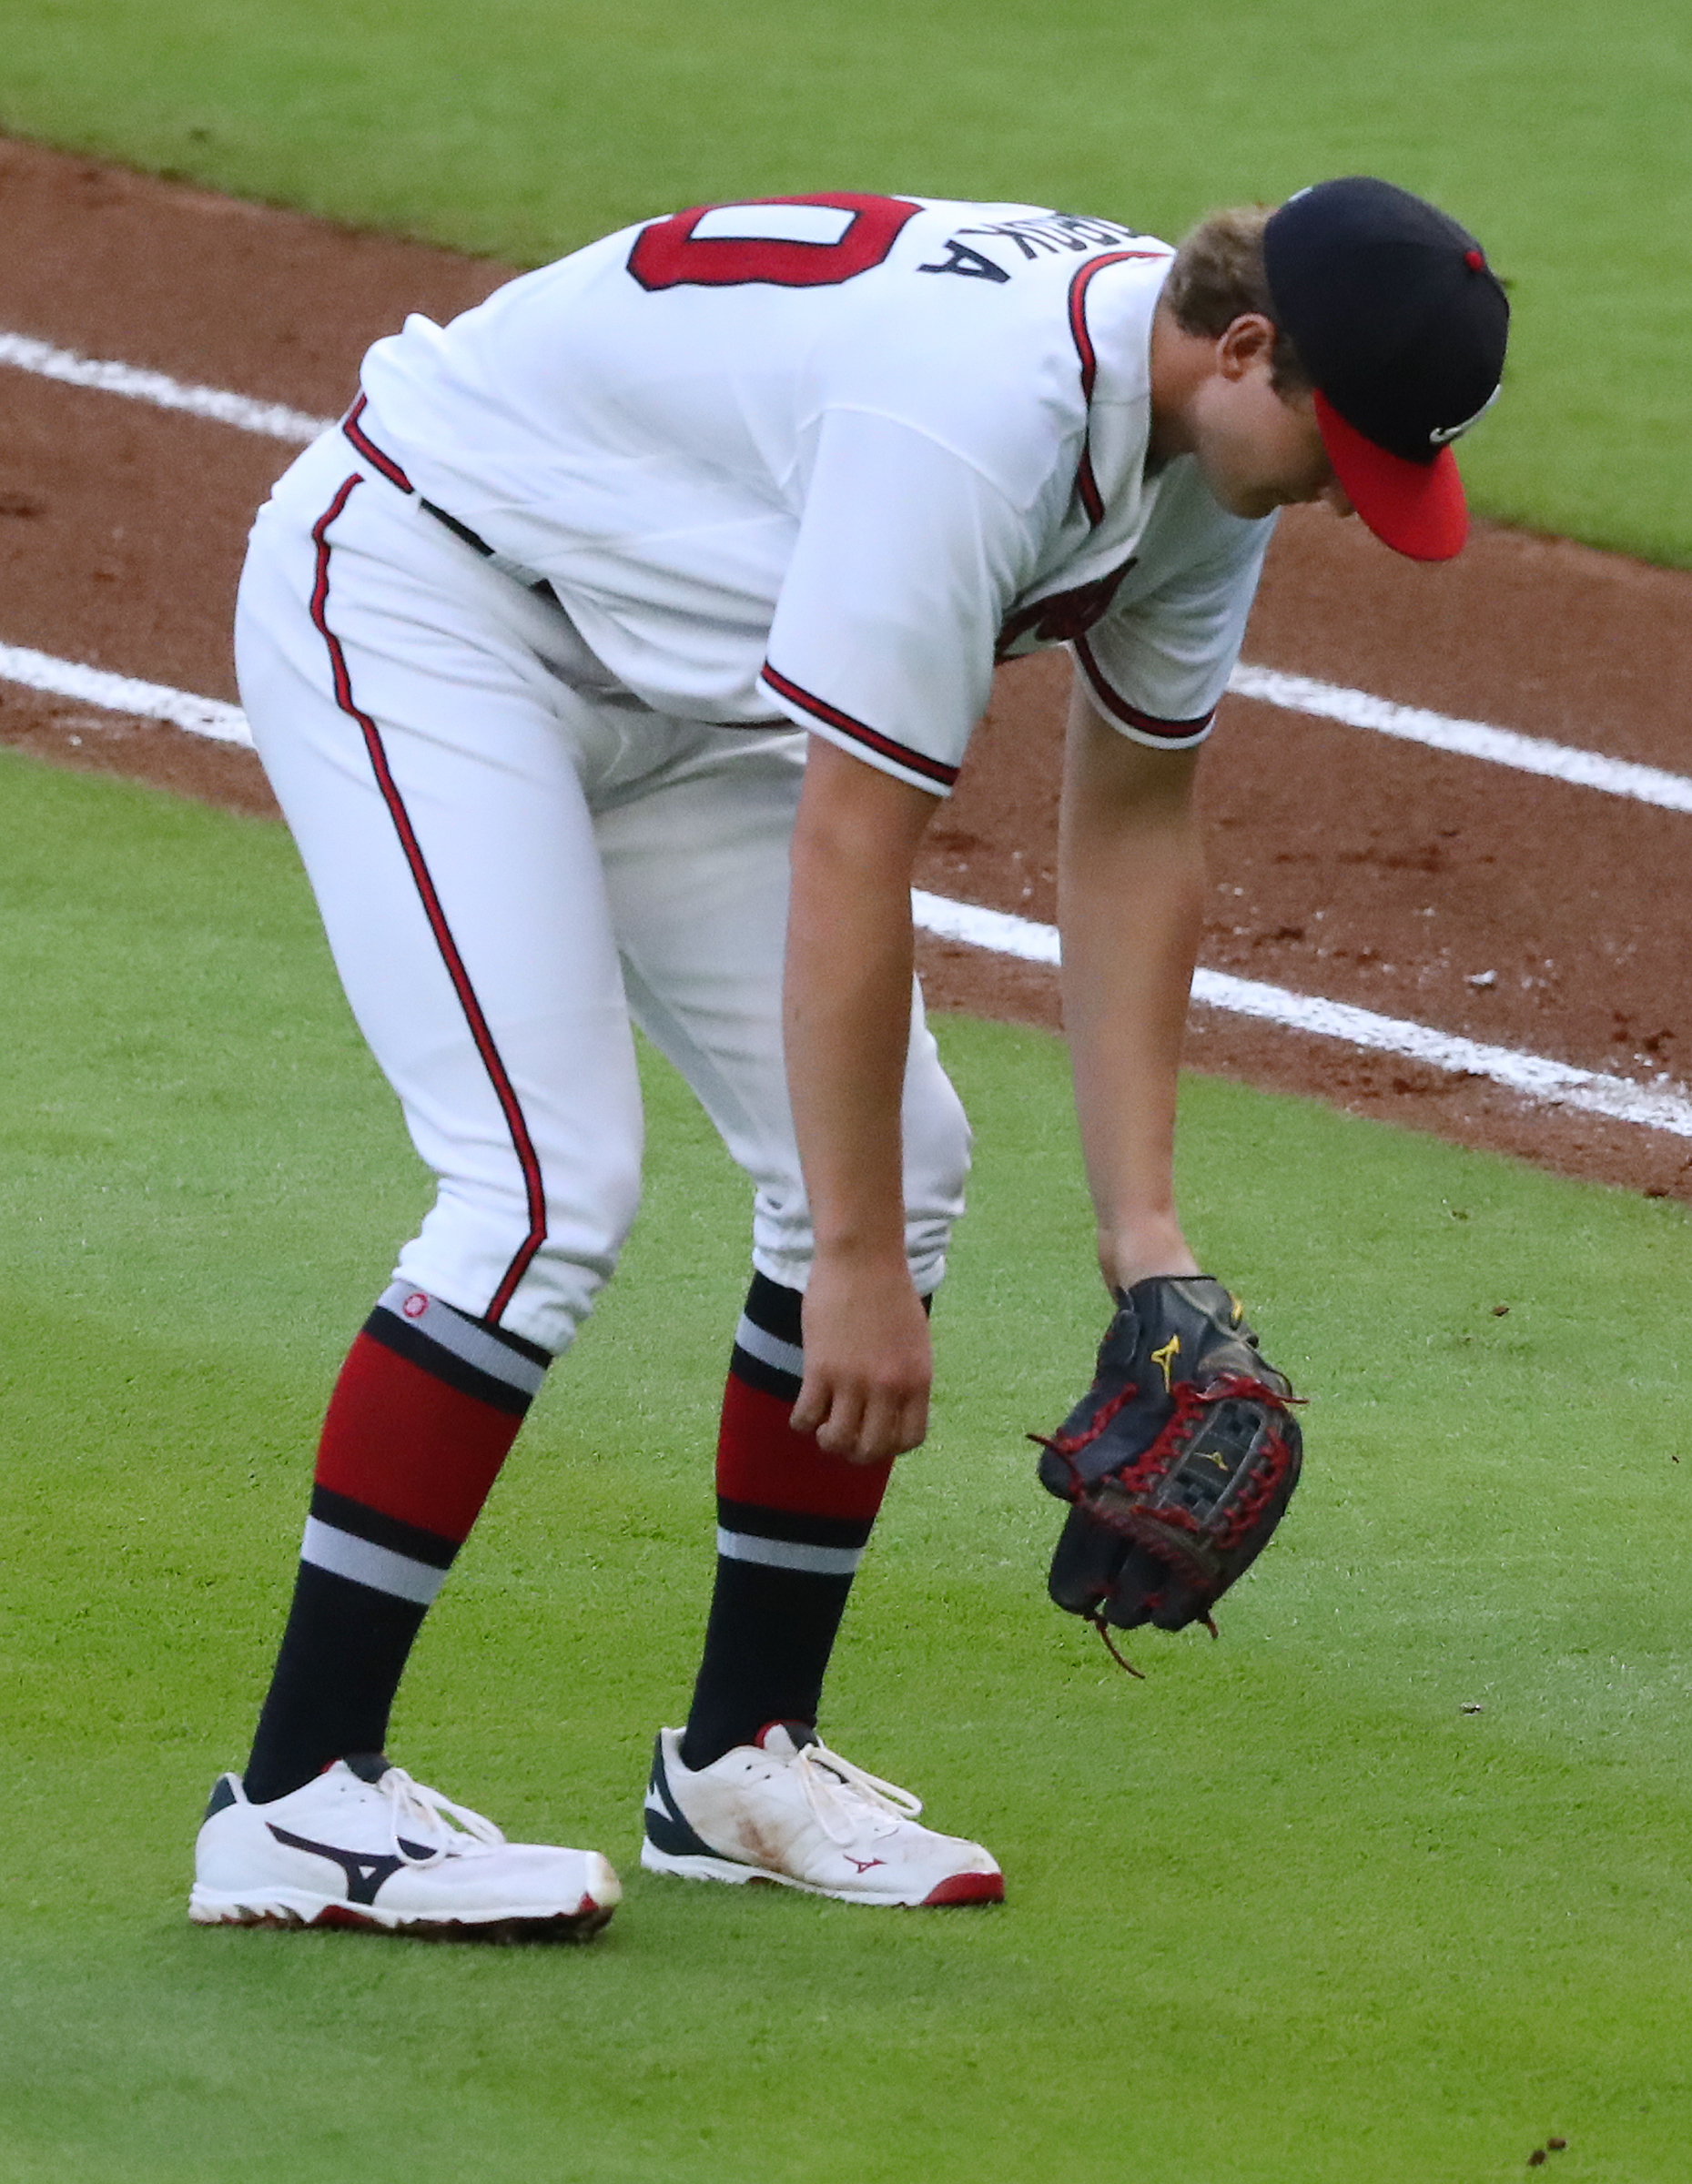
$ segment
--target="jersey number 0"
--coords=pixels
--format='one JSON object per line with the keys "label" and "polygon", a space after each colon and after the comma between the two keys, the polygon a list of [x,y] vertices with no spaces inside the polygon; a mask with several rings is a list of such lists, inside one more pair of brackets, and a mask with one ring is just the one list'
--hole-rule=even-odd
{"label": "jersey number 0", "polygon": [[[753,201],[743,205],[696,207],[658,221],[640,231],[626,263],[633,278],[650,292],[690,286],[718,287],[761,284],[800,288],[839,285],[881,264],[918,206],[904,199],[845,192]],[[782,220],[773,207],[816,207],[847,217],[830,239],[805,239],[790,232],[798,223]],[[701,224],[723,225],[729,218],[739,232],[698,234]],[[755,233],[761,208],[772,207],[768,234]]]}

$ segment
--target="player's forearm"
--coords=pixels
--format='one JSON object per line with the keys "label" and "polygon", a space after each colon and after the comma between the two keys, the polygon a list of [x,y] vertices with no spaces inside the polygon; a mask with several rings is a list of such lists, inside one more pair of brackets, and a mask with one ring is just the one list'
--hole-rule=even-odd
{"label": "player's forearm", "polygon": [[912,966],[908,888],[841,890],[826,856],[813,856],[795,868],[788,932],[785,1030],[788,1079],[797,1142],[819,1254],[905,1259],[900,1111],[909,1025]]}
{"label": "player's forearm", "polygon": [[1065,925],[1064,1001],[1083,1148],[1098,1222],[1100,1264],[1108,1281],[1124,1288],[1146,1274],[1196,1270],[1181,1233],[1174,1199],[1172,1168],[1177,1084],[1188,995],[1201,925],[1203,884],[1195,864],[1153,851],[1114,895],[1115,918],[1086,911]]}
{"label": "player's forearm", "polygon": [[795,1132],[819,1254],[905,1261],[903,1175],[900,1121],[910,1020],[914,951],[909,892],[916,847],[932,801],[818,743],[794,838],[784,1013],[786,1063]]}
{"label": "player's forearm", "polygon": [[790,1099],[816,1244],[804,1305],[805,1378],[791,1421],[831,1453],[870,1463],[916,1447],[925,1435],[932,1362],[927,1320],[910,1279],[906,1249],[901,1119],[910,1021],[913,944],[908,891],[917,844],[932,806],[927,797],[815,740],[793,845],[785,1016]]}
{"label": "player's forearm", "polygon": [[[1202,928],[1204,878],[1201,847],[1190,796],[1152,794],[1141,802],[1111,797],[1109,782],[1087,781],[1086,759],[1068,789],[1059,872],[1064,1008],[1084,1158],[1096,1211],[1100,1268],[1109,1284],[1123,1288],[1148,1275],[1196,1271],[1176,1210],[1172,1173],[1177,1087],[1191,977]],[[1185,765],[1180,759],[1157,753],[1163,765]]]}

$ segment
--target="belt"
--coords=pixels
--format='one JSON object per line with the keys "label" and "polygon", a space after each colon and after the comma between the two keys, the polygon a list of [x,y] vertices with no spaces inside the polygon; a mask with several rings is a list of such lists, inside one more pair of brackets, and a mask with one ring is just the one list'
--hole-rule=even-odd
{"label": "belt", "polygon": [[498,551],[467,525],[425,497],[418,495],[420,507],[461,541],[502,573],[523,584],[526,589],[555,601],[556,596],[549,581],[530,568]]}
{"label": "belt", "polygon": [[[499,552],[465,524],[420,494],[416,495],[422,509],[495,569],[556,604],[560,603],[549,581],[535,571]],[[368,399],[361,390],[340,423],[340,430],[362,458],[382,476],[410,497],[417,490],[401,466],[372,440],[361,421]]]}

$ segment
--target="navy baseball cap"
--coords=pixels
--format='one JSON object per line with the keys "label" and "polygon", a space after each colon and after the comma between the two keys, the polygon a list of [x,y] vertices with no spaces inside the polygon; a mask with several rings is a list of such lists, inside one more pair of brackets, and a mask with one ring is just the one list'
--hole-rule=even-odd
{"label": "navy baseball cap", "polygon": [[1435,207],[1381,179],[1355,177],[1323,182],[1296,194],[1271,216],[1264,231],[1265,272],[1278,322],[1292,339],[1313,386],[1316,420],[1336,479],[1366,525],[1389,546],[1411,558],[1440,561],[1458,553],[1468,533],[1467,510],[1451,444],[1477,421],[1499,392],[1508,330],[1509,304],[1475,238]]}

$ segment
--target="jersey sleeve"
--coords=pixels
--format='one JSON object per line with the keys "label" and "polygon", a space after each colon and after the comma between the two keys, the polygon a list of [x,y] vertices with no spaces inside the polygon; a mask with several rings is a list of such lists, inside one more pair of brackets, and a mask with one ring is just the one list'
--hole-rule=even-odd
{"label": "jersey sleeve", "polygon": [[1206,738],[1235,664],[1274,523],[1272,519],[1251,521],[1228,518],[1221,538],[1141,592],[1129,583],[1104,617],[1074,643],[1077,664],[1100,712],[1126,736],[1152,747],[1190,748]]}
{"label": "jersey sleeve", "polygon": [[869,410],[830,409],[817,424],[796,543],[778,598],[760,684],[790,717],[882,770],[942,797],[952,789],[970,733],[989,696],[996,631],[1032,559],[1032,522],[998,486],[961,456],[909,425]]}

